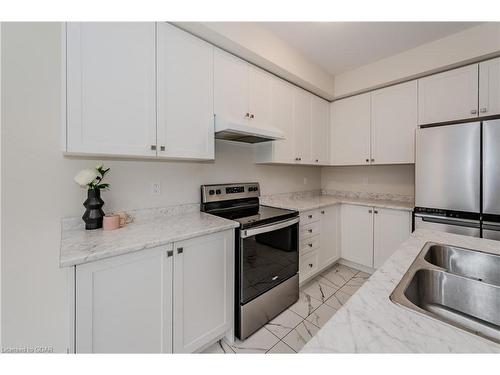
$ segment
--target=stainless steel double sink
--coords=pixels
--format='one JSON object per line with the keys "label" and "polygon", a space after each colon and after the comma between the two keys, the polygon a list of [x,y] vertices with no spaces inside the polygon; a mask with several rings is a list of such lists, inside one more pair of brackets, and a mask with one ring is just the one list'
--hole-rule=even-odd
{"label": "stainless steel double sink", "polygon": [[442,244],[428,242],[419,254],[390,296],[393,302],[495,342],[500,344],[500,256],[484,252]]}

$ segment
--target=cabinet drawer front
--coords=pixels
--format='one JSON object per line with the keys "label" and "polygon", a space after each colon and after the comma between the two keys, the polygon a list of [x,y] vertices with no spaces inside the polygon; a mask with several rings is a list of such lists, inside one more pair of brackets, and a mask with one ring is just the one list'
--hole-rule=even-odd
{"label": "cabinet drawer front", "polygon": [[300,220],[301,226],[304,225],[306,225],[314,222],[319,221],[320,217],[319,210],[313,210],[311,211],[305,212],[300,214]]}
{"label": "cabinet drawer front", "polygon": [[320,232],[320,222],[316,222],[300,227],[300,240],[305,239],[319,234]]}
{"label": "cabinet drawer front", "polygon": [[318,249],[320,245],[320,236],[318,235],[306,239],[302,239],[300,242],[300,253],[306,253],[312,250]]}
{"label": "cabinet drawer front", "polygon": [[302,282],[304,281],[312,275],[318,270],[318,251],[316,250],[304,255],[299,257],[299,281]]}

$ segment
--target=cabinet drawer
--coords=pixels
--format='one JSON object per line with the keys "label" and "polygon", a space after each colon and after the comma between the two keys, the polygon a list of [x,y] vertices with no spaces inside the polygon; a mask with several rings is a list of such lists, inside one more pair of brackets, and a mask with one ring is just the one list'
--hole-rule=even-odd
{"label": "cabinet drawer", "polygon": [[319,222],[315,222],[310,224],[301,226],[300,229],[300,238],[301,240],[315,236],[319,234],[320,232],[320,224]]}
{"label": "cabinet drawer", "polygon": [[306,280],[318,270],[318,250],[315,250],[307,254],[299,257],[299,281],[301,282]]}
{"label": "cabinet drawer", "polygon": [[311,210],[313,211],[308,211],[300,214],[300,221],[301,225],[306,225],[314,222],[319,221],[320,217],[319,210]]}
{"label": "cabinet drawer", "polygon": [[301,254],[306,253],[312,250],[318,249],[320,245],[320,237],[319,235],[308,238],[300,240],[300,252]]}

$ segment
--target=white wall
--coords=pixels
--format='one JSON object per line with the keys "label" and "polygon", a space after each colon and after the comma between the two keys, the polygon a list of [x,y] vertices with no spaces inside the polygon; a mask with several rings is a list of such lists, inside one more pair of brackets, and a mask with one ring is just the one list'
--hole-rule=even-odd
{"label": "white wall", "polygon": [[[56,352],[65,351],[68,345],[68,301],[66,272],[58,267],[60,239],[60,219],[67,216],[82,215],[85,192],[73,182],[74,175],[82,168],[95,165],[98,160],[72,159],[63,157],[60,151],[61,108],[60,53],[60,25],[55,23],[4,23],[2,33],[2,142],[1,146],[2,208],[2,263],[2,343],[4,347],[53,346]],[[106,160],[105,164],[111,167],[110,180],[112,190],[103,194],[107,210],[165,206],[172,204],[199,202],[199,186],[203,183],[246,181],[260,181],[263,194],[320,188],[321,170],[315,167],[275,166],[258,166],[253,163],[253,150],[251,145],[217,142],[216,147],[216,163],[174,162],[135,160]],[[151,182],[162,182],[162,195],[151,196]]]}
{"label": "white wall", "polygon": [[493,55],[497,55],[500,51],[500,22],[493,22],[480,25],[401,53],[341,74],[335,76],[335,97],[343,96],[382,85],[418,76],[424,74],[428,74],[447,67],[451,67]]}
{"label": "white wall", "polygon": [[273,33],[257,23],[249,22],[177,22],[176,25],[195,34],[236,55],[276,74],[290,81],[327,99],[332,99],[334,92],[334,78],[320,66],[312,62]]}
{"label": "white wall", "polygon": [[384,165],[382,166],[358,166],[336,167],[326,167],[322,168],[322,189],[375,193],[385,193],[407,195],[414,196],[414,165]]}

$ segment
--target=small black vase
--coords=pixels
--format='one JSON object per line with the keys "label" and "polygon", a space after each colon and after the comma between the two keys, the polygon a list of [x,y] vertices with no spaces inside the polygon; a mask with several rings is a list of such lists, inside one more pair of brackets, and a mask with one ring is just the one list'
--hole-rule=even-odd
{"label": "small black vase", "polygon": [[103,222],[104,213],[102,209],[104,202],[100,196],[100,189],[89,189],[87,198],[83,204],[86,209],[85,213],[82,217],[85,223],[85,229],[90,230],[102,228]]}

